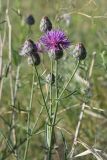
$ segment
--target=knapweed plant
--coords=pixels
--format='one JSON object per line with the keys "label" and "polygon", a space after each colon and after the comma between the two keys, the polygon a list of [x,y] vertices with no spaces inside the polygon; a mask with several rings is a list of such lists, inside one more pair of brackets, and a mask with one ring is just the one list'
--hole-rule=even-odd
{"label": "knapweed plant", "polygon": [[[60,28],[61,29],[53,28],[52,23],[49,19],[48,17],[43,17],[40,23],[40,30],[42,34],[40,38],[37,42],[35,42],[29,37],[24,43],[19,54],[28,58],[28,63],[32,65],[33,73],[33,77],[31,89],[31,95],[30,102],[28,110],[29,110],[27,118],[27,124],[26,145],[24,155],[24,160],[26,160],[29,153],[30,141],[30,139],[33,135],[35,131],[38,122],[42,115],[43,110],[47,111],[46,112],[46,118],[44,128],[44,138],[45,144],[43,145],[46,151],[46,156],[43,158],[47,160],[52,160],[54,156],[55,152],[55,151],[58,147],[56,143],[57,139],[56,132],[58,123],[62,120],[58,118],[58,111],[60,108],[60,102],[63,101],[65,92],[69,86],[70,83],[72,83],[72,80],[75,74],[78,69],[82,59],[83,61],[86,57],[86,50],[83,44],[83,43],[80,42],[75,45],[72,42],[70,38],[68,38],[67,34]],[[59,70],[60,66],[58,62],[62,60],[64,54],[69,54],[74,57],[75,67],[69,79],[64,82],[63,85],[60,86]],[[42,98],[40,103],[39,105],[41,106],[35,106],[36,107],[41,107],[40,113],[39,114],[33,127],[32,129],[31,126],[31,113],[33,107],[32,104],[32,99],[34,92],[40,92]],[[49,57],[50,63],[50,71],[45,77],[44,83],[42,82],[42,78],[38,71],[38,66],[43,64],[41,63],[43,63],[41,59],[42,56],[46,56],[48,55]],[[62,132],[62,140],[64,143],[65,152],[64,153],[64,160],[70,159],[73,157],[74,147],[73,148],[71,152],[67,150],[66,143]],[[37,81],[38,88],[34,89],[35,77]],[[26,22],[30,25],[33,20],[30,20],[30,24],[29,21],[29,17]],[[47,92],[46,89],[44,91],[44,85],[48,86],[47,87]],[[74,144],[76,143],[76,139],[78,135],[74,138]],[[71,96],[71,92],[69,96],[68,94],[65,98]],[[73,49],[71,51],[71,49],[73,45]],[[16,154],[17,156],[17,152],[16,150]],[[26,68],[28,67],[27,65]],[[35,152],[35,147],[34,150]]]}

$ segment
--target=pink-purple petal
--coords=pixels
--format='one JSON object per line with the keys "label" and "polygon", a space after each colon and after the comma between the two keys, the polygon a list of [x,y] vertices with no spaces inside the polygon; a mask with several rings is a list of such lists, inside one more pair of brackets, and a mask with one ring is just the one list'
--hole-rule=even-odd
{"label": "pink-purple petal", "polygon": [[63,31],[59,30],[51,30],[51,31],[46,33],[46,34],[42,36],[40,40],[42,44],[46,47],[48,51],[50,50],[54,50],[59,49],[60,46],[62,49],[65,49],[69,47],[70,43],[69,39],[68,38]]}

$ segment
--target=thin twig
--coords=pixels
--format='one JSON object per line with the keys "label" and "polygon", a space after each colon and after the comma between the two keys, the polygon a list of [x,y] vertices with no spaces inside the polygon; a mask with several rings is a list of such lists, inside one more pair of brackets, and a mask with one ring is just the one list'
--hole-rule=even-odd
{"label": "thin twig", "polygon": [[2,88],[2,58],[3,50],[3,46],[1,36],[0,34],[0,99],[1,101]]}
{"label": "thin twig", "polygon": [[70,153],[69,154],[70,159],[72,159],[72,158],[74,154],[75,148],[76,143],[77,145],[77,140],[79,133],[81,124],[83,117],[83,115],[85,107],[85,102],[84,104],[83,102],[82,107],[80,114],[78,123],[76,129],[74,138],[72,148]]}
{"label": "thin twig", "polygon": [[92,75],[94,65],[95,61],[96,52],[93,52],[93,56],[92,61],[90,66],[88,78],[90,79]]}
{"label": "thin twig", "polygon": [[95,16],[89,15],[85,13],[76,11],[74,11],[67,14],[71,15],[74,14],[81,15],[87,18],[92,19],[107,19],[107,16],[103,15]]}

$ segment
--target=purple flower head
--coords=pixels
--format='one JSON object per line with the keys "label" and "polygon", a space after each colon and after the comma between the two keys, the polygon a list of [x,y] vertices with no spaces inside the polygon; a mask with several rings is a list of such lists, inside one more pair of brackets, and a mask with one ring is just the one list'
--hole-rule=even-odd
{"label": "purple flower head", "polygon": [[47,51],[54,52],[57,50],[57,51],[63,49],[61,50],[68,48],[70,44],[70,42],[68,38],[63,31],[59,30],[52,30],[46,33],[46,34],[42,36],[40,40],[42,44],[46,47]]}

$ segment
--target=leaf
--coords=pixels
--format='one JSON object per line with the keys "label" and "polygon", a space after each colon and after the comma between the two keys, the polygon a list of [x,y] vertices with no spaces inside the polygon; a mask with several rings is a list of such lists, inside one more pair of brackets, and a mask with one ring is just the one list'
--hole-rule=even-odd
{"label": "leaf", "polygon": [[68,150],[68,148],[66,140],[61,130],[62,140],[63,138],[64,150],[64,160],[67,160]]}

